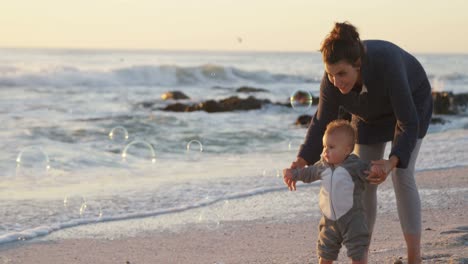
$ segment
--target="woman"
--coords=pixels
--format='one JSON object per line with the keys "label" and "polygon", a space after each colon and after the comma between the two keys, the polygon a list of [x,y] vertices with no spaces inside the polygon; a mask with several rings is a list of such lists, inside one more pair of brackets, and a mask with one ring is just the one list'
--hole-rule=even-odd
{"label": "woman", "polygon": [[[373,160],[373,164],[380,164],[382,169],[380,173],[372,172],[369,176],[371,184],[367,186],[364,203],[371,233],[375,222],[377,204],[376,199],[377,184],[384,182],[388,174],[392,171],[392,179],[395,191],[400,222],[407,245],[408,263],[421,263],[420,247],[421,229],[421,209],[420,200],[414,177],[415,163],[423,137],[426,135],[432,114],[432,100],[430,83],[422,66],[414,57],[394,44],[380,40],[361,41],[355,27],[346,21],[345,23],[336,23],[333,29],[323,42],[321,49],[325,69],[320,88],[320,98],[318,108],[309,127],[306,138],[299,151],[297,159],[291,164],[292,168],[313,164],[319,160],[322,149],[322,138],[327,124],[338,118],[339,109],[343,108],[350,113],[358,131],[358,140],[354,150],[363,160]],[[387,141],[392,141],[392,147],[388,160],[383,158],[385,146]]]}

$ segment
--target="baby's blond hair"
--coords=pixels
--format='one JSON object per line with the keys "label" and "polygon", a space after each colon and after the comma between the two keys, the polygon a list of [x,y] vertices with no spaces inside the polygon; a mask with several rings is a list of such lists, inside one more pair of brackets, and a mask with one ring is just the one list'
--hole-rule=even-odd
{"label": "baby's blond hair", "polygon": [[338,132],[340,132],[347,136],[349,140],[349,146],[353,149],[354,149],[354,145],[356,142],[356,135],[357,133],[355,127],[348,121],[343,119],[339,119],[333,121],[328,124],[325,131],[325,135],[329,135]]}

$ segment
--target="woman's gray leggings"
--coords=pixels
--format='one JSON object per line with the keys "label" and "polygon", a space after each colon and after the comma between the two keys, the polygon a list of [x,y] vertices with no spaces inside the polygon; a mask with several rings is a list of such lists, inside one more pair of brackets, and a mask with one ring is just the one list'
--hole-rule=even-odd
{"label": "woman's gray leggings", "polygon": [[[396,197],[397,207],[400,223],[404,234],[421,234],[421,204],[419,195],[414,176],[415,165],[416,161],[422,141],[422,139],[419,138],[411,155],[407,169],[395,169],[392,173],[392,180]],[[366,210],[368,221],[369,231],[372,233],[376,218],[377,204],[377,185],[367,184],[363,198],[364,207]],[[386,143],[376,143],[378,144],[363,145],[356,144],[354,152],[364,160],[379,160],[383,158]]]}

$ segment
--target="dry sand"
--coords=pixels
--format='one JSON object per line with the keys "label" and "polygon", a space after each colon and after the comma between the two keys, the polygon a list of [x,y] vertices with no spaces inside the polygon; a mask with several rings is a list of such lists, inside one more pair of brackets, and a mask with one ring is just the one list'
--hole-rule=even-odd
{"label": "dry sand", "polygon": [[[185,230],[177,233],[167,232],[154,232],[115,239],[68,239],[45,241],[41,239],[0,246],[0,264],[9,263],[29,263],[33,264],[48,263],[119,263],[123,264],[160,263],[316,263],[315,248],[318,218],[314,217],[287,223],[271,223],[264,221],[233,222],[214,230]],[[437,209],[423,209],[423,230],[422,239],[423,263],[468,263],[468,193],[463,193],[457,197],[450,197],[454,202]],[[397,215],[393,212],[378,215],[370,252],[369,263],[392,263],[401,258],[401,263],[405,263],[406,250]],[[468,188],[468,167],[442,170],[421,172],[416,175],[419,188],[433,189]],[[343,248],[337,263],[350,263]],[[391,179],[378,188],[391,188]],[[452,195],[448,191],[446,195]]]}

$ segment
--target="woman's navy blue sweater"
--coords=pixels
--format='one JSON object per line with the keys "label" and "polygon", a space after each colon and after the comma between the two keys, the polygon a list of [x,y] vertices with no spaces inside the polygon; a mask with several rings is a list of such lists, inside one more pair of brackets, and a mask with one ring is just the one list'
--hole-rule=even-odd
{"label": "woman's navy blue sweater", "polygon": [[432,102],[431,87],[425,71],[416,58],[393,43],[380,40],[368,40],[363,42],[366,52],[361,65],[361,76],[364,88],[362,90],[354,89],[346,95],[342,94],[328,79],[325,72],[321,82],[319,104],[316,112],[309,127],[305,141],[300,148],[298,156],[306,160],[309,164],[313,164],[320,159],[320,155],[322,151],[322,138],[326,127],[328,123],[338,118],[340,107],[350,113],[358,131],[358,144],[372,144],[393,141],[390,156],[395,154],[399,159],[398,168],[406,168],[417,139],[426,136],[432,113]]}

